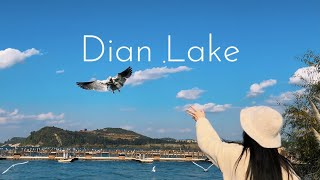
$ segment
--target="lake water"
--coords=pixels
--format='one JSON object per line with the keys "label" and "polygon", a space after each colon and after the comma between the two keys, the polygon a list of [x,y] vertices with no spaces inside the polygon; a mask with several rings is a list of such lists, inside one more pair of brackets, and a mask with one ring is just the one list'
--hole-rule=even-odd
{"label": "lake water", "polygon": [[[59,163],[56,161],[30,161],[26,164],[16,166],[12,168],[4,174],[1,173],[11,166],[12,164],[26,162],[24,161],[19,161],[1,160],[0,163],[0,179],[75,179],[130,179],[149,179],[154,180],[171,179],[184,180],[199,179],[203,180],[222,179],[221,172],[214,166],[211,167],[208,172],[205,172],[191,162],[154,162],[151,164],[145,164],[133,161],[76,161],[72,163]],[[200,165],[206,168],[211,165],[209,162],[199,162]],[[156,168],[156,172],[151,171],[154,165]]]}

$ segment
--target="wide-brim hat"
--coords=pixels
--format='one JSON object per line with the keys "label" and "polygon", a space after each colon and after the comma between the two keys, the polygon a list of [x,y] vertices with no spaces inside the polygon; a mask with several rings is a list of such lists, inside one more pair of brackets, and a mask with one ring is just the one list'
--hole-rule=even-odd
{"label": "wide-brim hat", "polygon": [[280,133],[283,123],[283,119],[280,113],[273,109],[269,107],[265,106],[255,106],[253,107],[249,107],[241,110],[240,115],[240,122],[243,129],[246,133],[260,145],[265,148],[277,148],[281,146],[281,137]]}

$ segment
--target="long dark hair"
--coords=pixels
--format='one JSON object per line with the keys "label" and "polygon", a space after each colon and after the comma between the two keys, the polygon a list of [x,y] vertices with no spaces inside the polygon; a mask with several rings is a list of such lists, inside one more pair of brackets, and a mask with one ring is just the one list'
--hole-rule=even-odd
{"label": "long dark hair", "polygon": [[285,157],[278,153],[278,148],[265,148],[261,146],[247,134],[248,133],[243,132],[243,149],[241,154],[236,162],[235,167],[235,172],[244,154],[248,155],[247,154],[248,150],[250,153],[250,157],[245,179],[254,180],[282,180],[282,172],[281,167],[288,172],[288,179],[292,179],[292,175],[295,173],[291,164]]}

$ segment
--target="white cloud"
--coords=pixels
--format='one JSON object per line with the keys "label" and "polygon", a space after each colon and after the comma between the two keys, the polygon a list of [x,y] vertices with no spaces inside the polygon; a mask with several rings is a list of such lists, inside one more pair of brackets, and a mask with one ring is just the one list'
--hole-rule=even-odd
{"label": "white cloud", "polygon": [[270,96],[268,100],[265,101],[270,104],[275,105],[279,103],[281,104],[285,103],[289,103],[293,101],[294,100],[296,95],[302,95],[304,93],[305,89],[299,89],[301,90],[293,91],[289,91],[282,93],[278,96]]}
{"label": "white cloud", "polygon": [[10,48],[8,48],[4,50],[0,50],[0,69],[2,69],[10,67],[17,63],[22,62],[27,58],[32,56],[35,55],[39,55],[40,53],[40,51],[34,48],[32,48],[22,52],[16,49]]}
{"label": "white cloud", "polygon": [[56,74],[63,74],[65,72],[64,69],[60,69],[62,70],[58,70],[57,69]]}
{"label": "white cloud", "polygon": [[24,120],[32,120],[45,121],[49,120],[50,121],[60,121],[64,119],[64,114],[62,113],[58,115],[56,115],[51,112],[38,114],[34,115],[30,115],[20,114],[17,108],[15,110],[11,112],[1,109],[0,110],[0,124],[15,123],[17,123]]}
{"label": "white cloud", "polygon": [[17,110],[19,109],[15,109],[13,112],[9,113],[9,116],[13,116],[17,115],[19,111]]}
{"label": "white cloud", "polygon": [[159,133],[166,133],[168,130],[164,128],[161,128],[156,131]]}
{"label": "white cloud", "polygon": [[230,108],[231,108],[231,104],[225,104],[221,105],[213,103],[201,104],[196,103],[194,104],[187,104],[182,107],[179,107],[181,106],[176,107],[176,109],[184,111],[188,109],[191,106],[193,106],[198,109],[202,109],[206,112],[216,113],[218,112],[222,112]]}
{"label": "white cloud", "polygon": [[166,128],[168,127],[158,128],[149,127],[144,131],[149,132],[155,132],[160,134],[169,133],[173,133],[171,132],[178,133],[188,133],[192,132],[192,129],[188,128]]}
{"label": "white cloud", "polygon": [[140,85],[142,84],[146,81],[159,79],[165,77],[166,77],[170,74],[172,74],[185,71],[189,71],[192,69],[186,66],[180,66],[176,68],[160,67],[156,67],[149,69],[142,70],[136,71],[133,74],[127,81],[126,84],[133,85],[131,86]]}
{"label": "white cloud", "polygon": [[250,86],[250,90],[247,94],[247,97],[255,97],[263,93],[264,93],[265,89],[266,88],[274,85],[278,82],[277,81],[273,79],[268,79],[270,80],[265,80],[258,84],[259,83],[255,83]]}
{"label": "white cloud", "polygon": [[181,133],[188,133],[193,131],[189,128],[184,128],[177,130]]}
{"label": "white cloud", "polygon": [[0,108],[0,115],[6,112],[6,111]]}
{"label": "white cloud", "polygon": [[57,120],[47,121],[47,124],[50,125],[59,125],[67,123],[64,121],[66,120],[61,119],[63,120]]}
{"label": "white cloud", "polygon": [[32,115],[34,116],[34,119],[39,120],[54,120],[59,119],[59,120],[64,118],[64,114],[63,113],[59,115],[55,115],[51,112],[47,112],[49,113],[44,113],[36,115]]}
{"label": "white cloud", "polygon": [[307,84],[315,84],[319,82],[320,78],[320,74],[317,68],[318,67],[312,66],[308,67],[305,67],[297,69],[293,76],[289,78],[289,83],[292,84],[300,85]]}
{"label": "white cloud", "polygon": [[203,92],[205,91],[200,89],[196,87],[188,90],[181,90],[181,91],[177,93],[176,97],[179,98],[185,99],[192,100],[198,99]]}

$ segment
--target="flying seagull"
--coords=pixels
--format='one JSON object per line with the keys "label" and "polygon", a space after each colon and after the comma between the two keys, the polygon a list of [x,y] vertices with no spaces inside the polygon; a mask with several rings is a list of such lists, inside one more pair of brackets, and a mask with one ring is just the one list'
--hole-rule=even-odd
{"label": "flying seagull", "polygon": [[205,171],[203,172],[206,172],[214,165],[212,164],[207,168],[206,169],[198,164],[192,161],[192,163],[201,168]]}
{"label": "flying seagull", "polygon": [[7,169],[3,172],[1,173],[4,174],[8,171],[8,170],[17,165],[20,165],[28,163],[30,161],[28,161],[21,163],[17,163],[12,165]]}
{"label": "flying seagull", "polygon": [[86,82],[77,82],[77,85],[82,88],[88,90],[93,90],[103,92],[110,91],[110,90],[114,93],[115,90],[118,90],[120,93],[120,90],[123,86],[126,81],[132,74],[132,69],[133,68],[129,67],[123,71],[115,76],[113,77],[109,76],[106,80],[97,80]]}
{"label": "flying seagull", "polygon": [[155,170],[156,166],[153,166],[152,171],[152,172],[156,172],[156,168]]}

